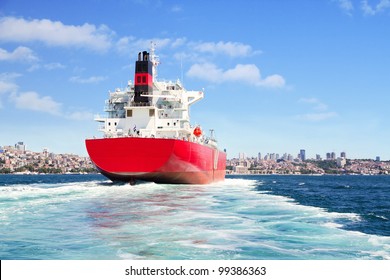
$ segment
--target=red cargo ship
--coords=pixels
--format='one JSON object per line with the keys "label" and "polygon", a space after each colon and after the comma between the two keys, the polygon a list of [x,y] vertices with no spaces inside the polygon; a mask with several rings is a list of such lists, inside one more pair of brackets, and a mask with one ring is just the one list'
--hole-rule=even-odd
{"label": "red cargo ship", "polygon": [[86,146],[89,156],[99,171],[113,181],[124,181],[134,184],[137,180],[150,181],[158,183],[187,184],[206,184],[218,181],[224,180],[226,164],[226,153],[219,150],[211,129],[211,136],[206,136],[199,126],[190,126],[189,106],[202,99],[205,94],[201,91],[186,91],[179,81],[175,82],[157,81],[157,67],[159,62],[152,45],[150,53],[145,51],[139,54],[135,66],[135,74],[134,85],[130,82],[125,90],[117,89],[109,94],[109,98],[106,102],[105,110],[108,114],[107,117],[97,117],[95,120],[101,123],[100,129],[104,134],[103,138],[86,139]]}

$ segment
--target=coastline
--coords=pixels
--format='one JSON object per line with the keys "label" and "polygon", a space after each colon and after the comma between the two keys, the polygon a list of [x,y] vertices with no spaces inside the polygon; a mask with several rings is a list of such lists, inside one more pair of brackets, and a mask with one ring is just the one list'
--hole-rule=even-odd
{"label": "coastline", "polygon": [[389,176],[390,174],[358,174],[354,173],[338,174],[324,173],[326,174],[286,174],[274,173],[268,174],[250,173],[228,173],[230,174],[226,174],[226,176],[238,177],[239,176],[245,176],[249,177],[254,176],[312,176],[316,177],[325,176]]}

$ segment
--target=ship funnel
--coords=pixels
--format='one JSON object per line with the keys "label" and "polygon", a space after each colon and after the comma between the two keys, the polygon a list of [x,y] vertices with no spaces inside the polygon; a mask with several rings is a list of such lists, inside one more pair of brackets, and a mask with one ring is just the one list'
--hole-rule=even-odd
{"label": "ship funnel", "polygon": [[148,60],[149,53],[147,51],[143,51],[143,61],[148,61],[149,59]]}
{"label": "ship funnel", "polygon": [[149,58],[149,53],[143,50],[141,58],[141,51],[138,55],[138,60],[135,64],[135,77],[134,81],[135,81],[134,85],[135,85],[134,91],[135,93],[134,102],[141,106],[143,105],[145,106],[149,105],[150,97],[146,96],[140,96],[143,95],[152,95],[153,91],[153,65]]}

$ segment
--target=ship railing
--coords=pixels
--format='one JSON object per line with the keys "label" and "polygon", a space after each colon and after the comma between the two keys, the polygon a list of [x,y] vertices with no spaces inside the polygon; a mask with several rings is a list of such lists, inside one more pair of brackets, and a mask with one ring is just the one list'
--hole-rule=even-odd
{"label": "ship railing", "polygon": [[152,102],[136,102],[132,101],[131,103],[130,101],[130,106],[133,107],[145,107],[152,106]]}
{"label": "ship railing", "polygon": [[149,138],[168,139],[172,139],[186,141],[215,147],[217,146],[215,142],[208,142],[203,138],[188,137],[183,134],[181,134],[177,136],[161,135],[157,135],[148,130],[149,131],[142,131],[139,135],[138,133],[134,133],[128,134],[122,131],[107,133],[104,134],[104,138]]}
{"label": "ship railing", "polygon": [[178,103],[163,102],[161,103],[156,104],[157,108],[160,109],[182,109],[185,107],[182,104]]}
{"label": "ship railing", "polygon": [[114,109],[112,105],[107,105],[105,106],[104,107],[104,111],[107,112],[112,111],[116,111],[116,109]]}

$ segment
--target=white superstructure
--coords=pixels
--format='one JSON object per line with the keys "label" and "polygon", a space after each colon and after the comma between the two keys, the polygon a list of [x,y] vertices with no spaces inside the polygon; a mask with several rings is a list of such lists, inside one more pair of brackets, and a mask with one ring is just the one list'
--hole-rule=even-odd
{"label": "white superstructure", "polygon": [[[157,73],[158,58],[156,57],[152,46],[150,53],[143,52],[145,59],[150,59],[153,66],[153,82],[149,83],[153,85],[153,89],[148,92],[143,92],[136,97],[136,88],[137,84],[133,84],[130,80],[126,89],[117,89],[113,92],[109,92],[109,98],[106,102],[105,107],[105,111],[109,114],[105,117],[98,116],[94,119],[100,123],[99,130],[103,132],[105,137],[126,137],[173,138],[202,143],[215,144],[215,140],[205,138],[199,127],[191,127],[189,111],[190,106],[204,97],[203,91],[186,91],[179,80],[175,82],[157,81],[156,77]],[[140,102],[141,99],[147,102]]]}

